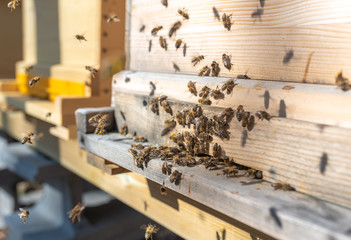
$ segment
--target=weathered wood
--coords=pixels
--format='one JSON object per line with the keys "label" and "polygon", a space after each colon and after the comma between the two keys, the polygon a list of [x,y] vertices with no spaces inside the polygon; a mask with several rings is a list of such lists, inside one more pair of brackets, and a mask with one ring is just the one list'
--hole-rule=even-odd
{"label": "weathered wood", "polygon": [[117,174],[129,172],[129,170],[127,170],[113,163],[94,154],[87,152],[87,163],[93,166],[110,175],[115,175]]}
{"label": "weathered wood", "polygon": [[161,169],[162,159],[152,159],[143,171],[134,165],[132,157],[128,150],[132,141],[128,138],[115,133],[111,133],[101,136],[79,133],[80,146],[95,154],[160,184],[164,182],[168,188],[191,198],[212,208],[279,239],[327,239],[333,237],[339,239],[349,239],[349,235],[351,216],[351,210],[337,206],[297,192],[274,191],[270,184],[264,181],[256,180],[243,176],[236,178],[228,178],[222,175],[222,170],[209,171],[205,170],[204,166],[184,167],[173,166],[172,170],[178,169],[182,174],[182,178],[178,187],[171,183],[168,176],[162,174]]}
{"label": "weathered wood", "polygon": [[[128,30],[130,37],[130,69],[137,71],[174,73],[173,62],[180,67],[179,73],[197,75],[202,67],[216,61],[221,65],[220,76],[231,77],[247,73],[253,79],[333,84],[336,73],[342,69],[350,79],[351,69],[349,63],[351,59],[351,48],[348,41],[351,37],[350,24],[350,16],[351,6],[350,2],[345,0],[333,1],[318,0],[306,1],[262,1],[263,7],[258,0],[215,1],[211,0],[199,1],[188,1],[184,0],[170,1],[168,8],[163,7],[159,0],[133,0],[131,4],[130,26]],[[231,31],[226,31],[222,22],[214,18],[213,7],[216,7],[221,18],[223,13],[233,14]],[[233,70],[229,71],[223,66],[221,58],[223,53],[232,55]],[[176,21],[182,21],[181,27],[172,38],[168,38],[169,29]],[[175,39],[181,39],[187,44],[187,52],[184,58],[182,47],[176,52],[175,45]],[[187,9],[189,14],[189,20],[183,21],[176,11],[183,7]],[[167,37],[168,47],[167,51],[161,48],[159,42],[159,36]],[[194,68],[191,59],[201,54],[206,58]],[[151,35],[151,30],[160,24],[163,28],[156,37]],[[139,31],[143,23],[146,27],[144,32]],[[149,53],[149,40],[152,40],[152,49]],[[312,53],[310,63],[307,62]]]}

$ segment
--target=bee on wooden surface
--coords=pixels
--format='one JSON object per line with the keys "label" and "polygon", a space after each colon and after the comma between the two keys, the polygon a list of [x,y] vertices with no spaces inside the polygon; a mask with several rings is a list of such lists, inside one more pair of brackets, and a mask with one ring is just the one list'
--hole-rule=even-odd
{"label": "bee on wooden surface", "polygon": [[167,99],[169,97],[165,95],[161,95],[155,98],[155,99],[160,102],[161,102]]}
{"label": "bee on wooden surface", "polygon": [[213,146],[213,153],[212,153],[214,157],[220,157],[218,158],[222,157],[222,147],[217,143],[216,142]]}
{"label": "bee on wooden surface", "polygon": [[148,140],[141,136],[135,136],[134,138],[133,136],[133,141],[138,142],[145,142]]}
{"label": "bee on wooden surface", "polygon": [[157,225],[148,224],[148,226],[143,225],[143,226],[140,227],[144,230],[145,230],[145,240],[151,239],[152,240],[153,240],[152,235],[153,234],[155,233],[156,234],[159,230],[160,229],[155,226]]}
{"label": "bee on wooden surface", "polygon": [[234,110],[230,107],[225,109],[217,115],[219,117],[217,118],[224,119],[222,118],[226,117],[226,121],[228,121],[232,118],[234,117]]}
{"label": "bee on wooden surface", "polygon": [[200,117],[204,114],[203,113],[202,107],[196,104],[196,105],[192,107],[191,112],[191,114],[195,117],[193,118]]}
{"label": "bee on wooden surface", "polygon": [[95,78],[95,74],[99,71],[95,68],[90,66],[85,66],[85,69],[89,71],[91,74],[92,78]]}
{"label": "bee on wooden surface", "polygon": [[112,13],[111,13],[107,20],[107,23],[118,22],[120,22],[120,20],[117,15],[118,14]]}
{"label": "bee on wooden surface", "polygon": [[167,45],[168,47],[166,39],[161,36],[159,38],[159,41],[161,48],[165,49],[166,52],[167,50]]}
{"label": "bee on wooden surface", "polygon": [[244,114],[244,109],[242,105],[239,105],[237,108],[236,113],[236,117],[239,122],[242,120],[243,112]]}
{"label": "bee on wooden surface", "polygon": [[29,86],[31,87],[35,85],[40,81],[40,77],[35,77],[29,80]]}
{"label": "bee on wooden surface", "polygon": [[9,2],[7,6],[7,7],[11,9],[11,11],[14,11],[16,8],[17,7],[20,5],[21,1],[22,0],[13,0]]}
{"label": "bee on wooden surface", "polygon": [[200,61],[204,60],[205,56],[204,58],[204,55],[198,55],[200,56],[193,57],[191,62],[193,63],[193,66],[196,66],[199,62],[200,64]]}
{"label": "bee on wooden surface", "polygon": [[224,95],[218,87],[218,85],[216,89],[212,89],[211,92],[211,98],[212,96],[215,100],[224,99]]}
{"label": "bee on wooden surface", "polygon": [[273,185],[272,183],[272,188],[273,186],[274,190],[282,189],[280,190],[287,191],[293,191],[296,189],[294,188],[287,183],[274,183]]}
{"label": "bee on wooden surface", "polygon": [[250,131],[254,128],[255,122],[255,117],[252,115],[251,115],[248,120],[247,124],[247,128],[249,132]]}
{"label": "bee on wooden surface", "polygon": [[351,88],[349,82],[348,78],[343,77],[342,72],[341,70],[337,75],[335,79],[335,81],[336,85],[342,89],[344,91],[346,91],[350,89]]}
{"label": "bee on wooden surface", "polygon": [[211,105],[212,103],[212,101],[210,99],[206,98],[202,98],[198,99],[198,101],[200,104],[207,105]]}
{"label": "bee on wooden surface", "polygon": [[177,39],[175,43],[175,47],[177,51],[181,46],[183,42],[182,39]]}
{"label": "bee on wooden surface", "polygon": [[85,208],[85,207],[86,206],[81,203],[77,203],[69,213],[69,219],[73,222],[71,223],[75,223],[76,219],[77,219],[79,223],[81,219],[80,217],[82,212]]}
{"label": "bee on wooden surface", "polygon": [[227,29],[229,32],[231,29],[232,22],[231,20],[232,14],[228,15],[225,13],[223,13],[222,18],[223,25],[225,29]]}
{"label": "bee on wooden surface", "polygon": [[259,118],[257,119],[263,120],[265,119],[269,121],[271,118],[270,114],[265,111],[258,111],[254,114]]}
{"label": "bee on wooden surface", "polygon": [[27,73],[35,67],[32,65],[29,66],[25,67],[25,69],[24,69],[26,73]]}
{"label": "bee on wooden surface", "polygon": [[163,165],[162,163],[162,173],[166,175],[170,175],[171,173],[171,171],[172,165],[167,164],[167,161],[164,161]]}
{"label": "bee on wooden surface", "polygon": [[220,138],[221,138],[221,140],[225,139],[229,140],[230,138],[229,132],[225,129],[221,128],[222,129],[215,129],[213,130],[214,134]]}
{"label": "bee on wooden surface", "polygon": [[216,160],[210,159],[210,160],[205,162],[205,168],[211,170],[216,170],[218,169],[217,162]]}
{"label": "bee on wooden surface", "polygon": [[199,95],[199,97],[204,98],[208,98],[209,94],[210,96],[211,90],[209,87],[205,86],[200,90]]}
{"label": "bee on wooden surface", "polygon": [[248,176],[254,177],[256,179],[262,179],[263,175],[262,176],[262,171],[257,170],[253,169],[248,169],[247,171],[246,169],[245,175]]}
{"label": "bee on wooden surface", "polygon": [[28,212],[30,211],[22,208],[20,208],[18,209],[22,212],[19,214],[18,214],[21,219],[22,219],[24,223],[26,223],[26,219],[25,218],[29,219],[30,212]]}
{"label": "bee on wooden surface", "polygon": [[47,112],[45,115],[45,117],[46,119],[51,117],[52,113],[51,112]]}
{"label": "bee on wooden surface", "polygon": [[172,161],[174,165],[175,164],[179,166],[182,166],[183,164],[180,156],[178,155],[176,155],[172,157]]}
{"label": "bee on wooden surface", "polygon": [[125,135],[129,134],[128,133],[128,126],[126,124],[122,124],[120,131],[120,134]]}
{"label": "bee on wooden surface", "polygon": [[227,90],[227,94],[230,94],[233,90],[236,85],[237,85],[233,79],[231,79],[227,81],[222,85],[221,90],[223,91]]}
{"label": "bee on wooden surface", "polygon": [[158,116],[159,114],[159,107],[158,102],[156,98],[153,99],[152,98],[149,104],[149,107],[152,112],[157,114]]}
{"label": "bee on wooden surface", "polygon": [[187,11],[184,7],[183,9],[178,9],[178,14],[180,14],[183,18],[183,20],[189,20],[189,16]]}
{"label": "bee on wooden surface", "polygon": [[225,67],[226,68],[230,71],[232,67],[233,64],[231,62],[231,56],[230,56],[226,54],[222,54],[222,58],[223,64]]}
{"label": "bee on wooden surface", "polygon": [[84,35],[80,35],[78,34],[74,36],[76,37],[75,38],[81,42],[82,40],[87,41],[87,40]]}
{"label": "bee on wooden surface", "polygon": [[237,78],[240,79],[252,79],[246,74],[242,75],[237,75]]}
{"label": "bee on wooden surface", "polygon": [[237,170],[235,166],[231,166],[233,167],[228,167],[224,169],[223,170],[223,175],[229,177],[236,177],[236,175],[239,171]]}
{"label": "bee on wooden surface", "polygon": [[202,67],[198,75],[199,76],[209,76],[211,71],[211,70],[207,65],[203,67]]}
{"label": "bee on wooden surface", "polygon": [[158,26],[154,27],[151,31],[151,34],[154,36],[156,36],[159,31],[163,29],[163,26]]}
{"label": "bee on wooden surface", "polygon": [[161,105],[166,113],[170,113],[168,114],[173,115],[172,109],[167,101],[161,101],[161,103],[160,101]]}
{"label": "bee on wooden surface", "polygon": [[250,112],[245,111],[242,116],[242,127],[247,127],[249,120],[250,116]]}
{"label": "bee on wooden surface", "polygon": [[167,195],[167,188],[164,183],[163,181],[163,185],[160,186],[160,191],[161,195],[165,195],[163,196]]}
{"label": "bee on wooden surface", "polygon": [[161,4],[166,7],[168,7],[168,0],[161,0]]}
{"label": "bee on wooden surface", "polygon": [[175,185],[178,185],[180,183],[181,177],[182,174],[178,171],[176,170],[174,170],[171,174],[169,178],[171,183],[175,183]]}
{"label": "bee on wooden surface", "polygon": [[88,123],[91,124],[98,123],[102,116],[102,113],[99,113],[93,116],[94,117],[89,118]]}
{"label": "bee on wooden surface", "polygon": [[214,61],[213,61],[211,65],[211,76],[218,77],[220,72],[220,68],[218,63]]}
{"label": "bee on wooden surface", "polygon": [[195,84],[195,82],[189,81],[187,85],[189,92],[194,95],[197,96],[197,92]]}
{"label": "bee on wooden surface", "polygon": [[179,21],[175,22],[172,26],[169,31],[168,36],[171,38],[174,33],[181,27],[181,23],[182,22]]}
{"label": "bee on wooden surface", "polygon": [[211,142],[213,141],[213,137],[209,134],[202,132],[201,132],[198,137],[202,140],[206,142]]}
{"label": "bee on wooden surface", "polygon": [[184,128],[186,124],[186,119],[184,114],[183,113],[183,112],[178,111],[175,117],[178,124],[183,126]]}
{"label": "bee on wooden surface", "polygon": [[102,135],[106,132],[105,127],[109,125],[110,124],[109,120],[109,116],[106,114],[104,115],[102,115],[98,122],[94,133],[98,135]]}
{"label": "bee on wooden surface", "polygon": [[167,134],[171,131],[176,127],[176,120],[175,122],[174,117],[171,118],[166,120],[165,121],[165,128],[162,130],[161,135],[162,136],[166,135]]}
{"label": "bee on wooden surface", "polygon": [[143,144],[139,143],[138,143],[131,144],[132,147],[140,150],[145,148],[145,146]]}
{"label": "bee on wooden surface", "polygon": [[26,133],[21,142],[23,144],[27,143],[28,142],[29,144],[33,144],[32,139],[33,139],[35,135],[33,132],[30,132]]}

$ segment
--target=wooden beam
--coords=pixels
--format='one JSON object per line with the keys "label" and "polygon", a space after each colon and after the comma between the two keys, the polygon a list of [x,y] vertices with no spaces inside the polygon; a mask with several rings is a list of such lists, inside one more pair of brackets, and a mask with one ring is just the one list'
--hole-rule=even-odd
{"label": "wooden beam", "polygon": [[131,154],[127,152],[133,140],[116,133],[110,133],[105,136],[79,133],[79,144],[88,151],[141,175],[159,184],[165,183],[167,187],[192,199],[208,206],[218,211],[279,239],[326,239],[336,236],[340,239],[348,239],[349,222],[351,221],[351,210],[296,192],[275,191],[268,182],[247,177],[241,171],[236,178],[228,178],[223,175],[221,170],[207,171],[204,166],[186,167],[173,166],[171,171],[178,170],[182,175],[179,186],[171,183],[167,175],[162,174],[161,167],[163,161],[157,158],[150,160],[144,170],[135,166]]}
{"label": "wooden beam", "polygon": [[16,92],[18,90],[16,80],[14,79],[1,79],[0,82],[0,92]]}
{"label": "wooden beam", "polygon": [[54,137],[55,136],[64,140],[67,140],[72,139],[77,137],[77,129],[75,125],[71,125],[67,127],[59,126],[52,127],[49,129],[50,135],[51,133]]}
{"label": "wooden beam", "polygon": [[[170,1],[167,8],[156,1],[151,4],[149,0],[134,0],[131,4],[130,26],[128,30],[130,37],[130,69],[136,71],[175,73],[173,62],[179,66],[179,73],[197,75],[202,67],[216,61],[220,64],[221,69],[220,76],[231,77],[247,73],[253,79],[331,84],[335,83],[335,76],[338,71],[343,70],[347,78],[351,78],[351,68],[349,63],[351,58],[351,48],[348,41],[351,37],[350,20],[351,3],[345,0],[341,0],[337,2],[316,0],[308,1],[289,1],[279,0],[275,1],[239,0],[223,2],[219,0],[189,1],[184,0]],[[225,29],[222,22],[214,17],[213,6],[217,9],[221,19],[223,13],[233,14],[231,31]],[[222,57],[224,53],[232,56],[233,66],[231,72],[222,65]],[[187,44],[187,54],[183,56],[182,48],[176,51],[175,46],[175,39],[181,39]],[[168,33],[172,25],[177,21],[181,21],[183,26],[169,39]],[[193,67],[190,59],[201,54],[206,58],[199,64]],[[183,21],[181,16],[176,11],[185,7],[189,14],[189,20]],[[166,37],[168,44],[167,52],[160,47],[158,36]],[[156,37],[151,35],[151,30],[161,24],[163,28]],[[144,32],[140,32],[141,25],[146,25]],[[149,53],[149,40],[152,40],[152,48]]]}
{"label": "wooden beam", "polygon": [[99,169],[103,172],[110,175],[115,175],[117,174],[129,172],[129,170],[127,170],[113,163],[94,154],[87,152],[87,163]]}

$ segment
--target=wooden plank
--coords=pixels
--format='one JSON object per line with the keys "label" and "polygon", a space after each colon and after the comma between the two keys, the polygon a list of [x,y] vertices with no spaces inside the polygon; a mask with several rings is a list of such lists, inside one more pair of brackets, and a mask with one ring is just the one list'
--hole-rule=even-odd
{"label": "wooden plank", "polygon": [[[212,100],[212,106],[221,107],[231,107],[235,108],[239,105],[243,105],[246,111],[251,111],[266,110],[273,116],[285,117],[290,119],[307,121],[322,124],[334,125],[347,128],[351,128],[351,110],[346,103],[351,102],[351,92],[344,92],[334,86],[330,86],[311,84],[305,84],[249,80],[245,80],[235,79],[237,85],[231,94],[220,100]],[[150,93],[150,82],[154,83],[156,87],[153,96],[166,95],[172,100],[190,103],[198,103],[198,97],[193,96],[188,90],[187,85],[189,81],[196,82],[197,92],[205,85],[214,89],[226,82],[229,78],[217,78],[183,75],[152,73],[142,72],[124,71],[114,76],[113,83],[113,92],[121,92],[148,96]],[[290,86],[294,89],[286,90],[282,89],[286,86]],[[118,100],[112,97],[112,106]],[[126,83],[125,78],[131,79]]]}
{"label": "wooden plank", "polygon": [[59,126],[51,127],[49,130],[50,134],[52,134],[52,135],[62,139],[65,140],[67,140],[72,139],[77,137],[77,129],[75,125],[72,125],[67,127]]}
{"label": "wooden plank", "polygon": [[[323,94],[325,98],[320,97],[320,106],[316,104],[311,106],[308,101],[316,96],[312,89],[297,95],[290,99],[284,98],[287,102],[286,109],[288,118],[275,117],[268,121],[257,121],[253,130],[249,131],[243,128],[237,120],[233,119],[230,124],[230,140],[222,141],[216,136],[210,146],[215,143],[221,144],[228,157],[233,157],[238,163],[263,171],[265,179],[273,182],[282,181],[287,182],[293,186],[299,191],[319,198],[337,203],[344,206],[351,207],[351,180],[347,173],[351,170],[349,166],[351,151],[345,144],[351,134],[351,129],[322,124],[326,122],[340,122],[336,115],[332,115],[333,109],[325,108],[326,112],[330,111],[329,116],[323,112],[313,111],[313,107],[323,107],[328,106],[328,102],[339,97],[350,100],[349,95],[333,93],[333,89],[324,89]],[[163,144],[169,142],[168,136],[161,137],[161,132],[164,127],[164,121],[171,116],[161,109],[159,117],[150,111],[148,105],[144,106],[143,102],[149,103],[151,99],[148,95],[150,91],[148,84],[151,79],[156,82],[156,91],[155,95],[164,94],[168,95],[173,112],[191,108],[197,100],[186,92],[186,84],[188,79],[195,80],[196,77],[185,77],[181,79],[170,77],[169,81],[163,80],[167,77],[163,74],[148,74],[149,78],[134,78],[135,73],[128,76],[132,79],[126,84],[121,76],[115,78],[114,92],[112,104],[115,108],[115,116],[118,126],[126,123],[131,135],[142,135],[155,144]],[[258,100],[261,92],[244,85],[238,80],[239,85],[235,87],[233,94],[211,107],[203,107],[206,116],[210,117],[227,107],[235,108],[240,104],[244,105],[245,110],[253,112],[265,109],[256,101],[251,102],[255,96]],[[315,112],[315,123],[290,119],[290,115],[296,116],[300,106]],[[278,93],[285,94],[286,90],[281,90],[281,86],[274,86],[279,83],[270,83],[272,96],[276,103],[280,98]],[[309,111],[301,111],[298,116],[309,118]],[[186,129],[178,126],[173,132],[179,132],[183,130],[192,131],[192,129]],[[205,84],[211,87],[217,86],[206,82],[197,82],[198,86]],[[247,98],[232,98],[239,94],[243,96],[249,92]],[[332,86],[316,86],[316,91]],[[351,120],[350,114],[345,120],[346,122]],[[342,109],[347,108],[345,104],[341,104]],[[297,92],[301,87],[296,84]],[[275,116],[270,110],[272,103],[268,112]],[[258,84],[254,81],[251,86]],[[272,94],[277,90],[278,94]],[[124,118],[120,115],[122,111]]]}
{"label": "wooden plank", "polygon": [[[257,0],[213,1],[215,0],[193,1],[182,0],[170,2],[167,9],[157,0],[133,0],[131,8],[130,45],[130,69],[137,71],[174,73],[173,62],[177,64],[180,69],[179,73],[197,75],[202,66],[211,64],[213,60],[221,63],[221,69],[220,76],[231,77],[247,73],[253,79],[330,84],[334,84],[337,71],[343,70],[347,77],[351,78],[351,68],[348,63],[351,59],[351,48],[348,43],[351,36],[350,25],[350,17],[351,3],[345,0],[331,1],[322,0],[302,1],[291,1],[287,2],[283,0],[263,1],[264,7]],[[182,17],[177,14],[177,10],[182,7],[187,8],[190,20],[182,21],[182,25],[173,38],[168,38],[168,31],[176,21],[181,21]],[[216,7],[221,17],[223,13],[232,14],[233,24],[230,31],[226,30],[221,22],[214,18],[212,7]],[[230,71],[224,68],[221,60],[223,52],[232,56],[233,69]],[[183,56],[182,49],[175,51],[175,40],[181,38],[187,45],[187,55]],[[166,51],[160,47],[158,36],[166,36],[168,43],[168,50]],[[201,54],[206,58],[194,68],[191,63],[191,59]],[[160,31],[156,37],[151,35],[151,31],[154,27],[162,25],[164,29]],[[150,39],[152,42],[152,51],[148,52]],[[144,32],[139,31],[143,23],[146,27]],[[310,64],[307,63],[309,58],[312,53]]]}
{"label": "wooden plank", "polygon": [[79,133],[80,146],[97,155],[141,175],[159,184],[165,183],[167,187],[193,199],[244,223],[279,239],[327,239],[333,237],[339,239],[349,239],[349,223],[351,219],[351,210],[296,192],[274,191],[271,185],[267,182],[246,177],[240,173],[238,178],[228,178],[223,175],[221,170],[207,171],[204,166],[186,167],[173,166],[172,171],[176,169],[183,174],[179,186],[171,183],[168,176],[161,173],[162,160],[158,158],[149,160],[147,168],[143,170],[134,165],[132,157],[128,152],[132,140],[116,133],[111,133],[101,136]]}
{"label": "wooden plank", "polygon": [[[78,147],[78,141],[75,139],[67,141],[55,138],[56,142],[47,139],[39,144],[33,145],[37,150],[54,159],[71,171],[112,195],[121,201],[171,230],[186,239],[199,239],[215,238],[218,232],[221,237],[224,230],[228,239],[251,239],[256,236],[262,239],[271,239],[270,237],[240,222],[186,197],[171,190],[170,189],[167,196],[160,196],[159,191],[160,186],[135,173],[127,173],[114,176],[108,175],[96,168],[86,163],[86,152]],[[8,112],[1,115],[7,124],[1,126],[10,136],[15,136],[17,140],[21,139],[20,135],[22,127],[35,130],[38,127],[31,118],[25,118],[23,112]],[[54,137],[49,134],[49,130],[43,131],[44,135]],[[48,142],[52,144],[47,145]]]}
{"label": "wooden plank", "polygon": [[16,92],[17,90],[17,84],[15,80],[16,79],[1,79],[0,82],[0,91],[3,92]]}
{"label": "wooden plank", "polygon": [[110,175],[115,175],[117,174],[129,172],[129,170],[127,170],[109,161],[91,153],[87,152],[87,163],[93,166]]}

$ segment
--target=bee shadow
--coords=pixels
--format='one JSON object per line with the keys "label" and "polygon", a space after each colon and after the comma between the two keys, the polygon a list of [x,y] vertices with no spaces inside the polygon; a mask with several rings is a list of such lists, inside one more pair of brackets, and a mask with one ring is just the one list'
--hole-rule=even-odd
{"label": "bee shadow", "polygon": [[283,64],[288,64],[290,62],[294,55],[294,52],[292,48],[290,51],[289,49],[288,53],[287,51],[283,59]]}
{"label": "bee shadow", "polygon": [[242,132],[241,139],[241,146],[244,147],[245,147],[248,137],[248,133],[247,130],[245,130]]}
{"label": "bee shadow", "polygon": [[275,207],[270,207],[269,212],[270,210],[270,215],[273,219],[278,227],[281,228],[283,227],[282,223],[278,215],[277,210]]}
{"label": "bee shadow", "polygon": [[284,100],[280,100],[279,111],[279,115],[277,116],[284,118],[288,117],[287,116],[286,109],[286,105]]}
{"label": "bee shadow", "polygon": [[255,19],[254,20],[254,24],[258,18],[260,21],[261,22],[262,22],[262,18],[261,18],[264,12],[263,8],[259,8],[257,5],[257,10],[253,12],[252,11],[251,18]]}

